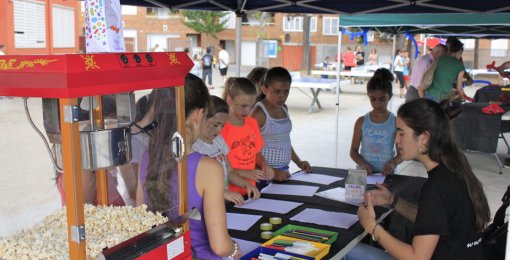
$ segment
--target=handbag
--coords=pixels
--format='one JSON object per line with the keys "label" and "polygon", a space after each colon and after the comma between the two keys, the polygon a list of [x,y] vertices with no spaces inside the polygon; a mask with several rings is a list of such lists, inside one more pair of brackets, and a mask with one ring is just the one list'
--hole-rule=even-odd
{"label": "handbag", "polygon": [[505,214],[506,210],[510,203],[510,186],[508,186],[506,191],[502,199],[503,203],[497,211],[494,218],[492,223],[484,230],[482,235],[483,243],[484,259],[498,260],[501,259],[501,260],[505,259],[505,254],[507,237],[508,227],[508,222],[504,222],[505,220]]}
{"label": "handbag", "polygon": [[421,89],[424,91],[429,88],[432,83],[434,78],[434,74],[437,67],[438,61],[436,60],[431,64],[429,68],[427,68],[427,69],[422,77],[420,85]]}

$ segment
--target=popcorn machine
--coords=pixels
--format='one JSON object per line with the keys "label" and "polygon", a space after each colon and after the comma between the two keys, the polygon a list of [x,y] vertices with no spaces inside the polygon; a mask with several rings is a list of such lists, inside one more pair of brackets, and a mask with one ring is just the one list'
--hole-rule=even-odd
{"label": "popcorn machine", "polygon": [[[150,53],[81,54],[0,56],[0,96],[5,96],[29,98],[34,97],[43,98],[43,115],[44,125],[49,141],[61,145],[63,167],[59,167],[58,162],[52,157],[53,163],[57,171],[62,171],[64,184],[67,220],[67,233],[70,259],[86,259],[87,227],[84,220],[83,192],[81,175],[83,170],[95,170],[97,183],[97,204],[108,205],[106,168],[121,165],[131,160],[130,128],[133,124],[135,112],[133,91],[174,87],[176,102],[175,108],[177,132],[185,133],[184,118],[184,78],[193,64],[185,53]],[[178,163],[177,170],[178,180],[179,218],[153,228],[116,246],[104,249],[100,256],[105,259],[191,259],[191,249],[188,223],[185,219],[188,210],[187,195],[186,159],[184,155]],[[114,99],[114,125],[109,123],[112,118],[105,118],[105,105],[102,97],[108,96]],[[181,135],[174,135],[178,138],[172,140],[176,153],[184,153],[182,148],[183,142]],[[87,120],[82,120],[81,114],[86,111],[88,115]],[[175,154],[178,159],[183,154]]]}

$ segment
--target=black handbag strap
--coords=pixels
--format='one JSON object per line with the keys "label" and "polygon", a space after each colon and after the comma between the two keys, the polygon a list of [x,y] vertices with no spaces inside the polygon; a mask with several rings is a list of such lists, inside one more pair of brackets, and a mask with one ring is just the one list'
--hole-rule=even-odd
{"label": "black handbag strap", "polygon": [[502,201],[503,203],[497,211],[494,218],[493,223],[497,225],[498,226],[505,224],[504,223],[505,214],[506,210],[510,203],[510,184],[502,198]]}

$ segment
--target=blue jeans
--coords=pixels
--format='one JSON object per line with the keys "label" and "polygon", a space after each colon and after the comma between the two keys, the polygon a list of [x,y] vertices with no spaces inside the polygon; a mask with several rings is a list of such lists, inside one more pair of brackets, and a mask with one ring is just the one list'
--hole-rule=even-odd
{"label": "blue jeans", "polygon": [[342,259],[345,260],[389,260],[394,259],[394,258],[384,251],[380,249],[366,244],[360,243],[359,243]]}
{"label": "blue jeans", "polygon": [[204,83],[206,82],[206,78],[208,78],[208,84],[211,85],[212,85],[212,69],[210,68],[204,68],[202,72],[202,79],[204,82]]}

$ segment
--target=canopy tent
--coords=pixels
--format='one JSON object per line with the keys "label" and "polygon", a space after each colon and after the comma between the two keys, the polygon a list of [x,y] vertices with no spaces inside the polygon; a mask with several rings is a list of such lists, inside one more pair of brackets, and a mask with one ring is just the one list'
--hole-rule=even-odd
{"label": "canopy tent", "polygon": [[510,13],[501,13],[481,14],[475,13],[471,14],[465,13],[438,14],[423,14],[419,15],[411,14],[390,14],[344,15],[340,15],[340,26],[345,28],[350,27],[354,27],[388,33],[396,34],[406,32],[414,34],[454,35],[471,35],[477,37],[481,37],[498,35],[508,37],[510,34]]}
{"label": "canopy tent", "polygon": [[[412,34],[429,34],[437,36],[460,36],[484,38],[498,38],[510,36],[510,13],[444,13],[440,14],[426,13],[420,15],[407,13],[393,13],[391,14],[367,14],[341,15],[339,20],[340,32],[347,28],[356,28],[365,31],[371,30],[383,33],[392,33],[394,38],[392,56],[395,54],[395,34],[405,34],[412,38]],[[341,37],[339,37],[338,46],[338,51],[340,54],[341,46]],[[416,47],[416,55],[418,55],[417,44]],[[485,6],[485,3],[480,5]],[[412,40],[416,43],[413,37]]]}
{"label": "canopy tent", "polygon": [[[174,9],[203,10],[216,11],[234,11],[237,15],[237,24],[241,24],[241,17],[242,13],[257,12],[310,13],[337,14],[355,19],[354,15],[379,14],[415,14],[403,19],[414,16],[423,17],[422,24],[432,23],[443,15],[436,14],[479,14],[478,22],[483,22],[489,15],[502,13],[499,19],[504,19],[503,16],[510,17],[504,12],[510,12],[510,7],[507,0],[486,0],[482,2],[478,0],[466,0],[462,1],[454,0],[120,0],[122,5],[153,6]],[[335,161],[338,161],[338,124],[339,116],[340,64],[337,64],[337,92],[336,105],[337,115],[336,120]],[[240,47],[241,41],[240,26],[236,27],[236,76],[240,75]],[[341,49],[341,32],[338,36],[338,54]],[[400,24],[407,23],[407,20],[400,20]],[[468,25],[473,22],[464,20]],[[459,27],[465,29],[471,27]],[[351,27],[357,26],[353,23]]]}
{"label": "canopy tent", "polygon": [[194,0],[121,0],[121,4],[145,6],[156,6],[174,9],[206,10],[215,11],[234,11],[238,13],[262,11],[269,12],[302,13],[355,14],[382,13],[418,13],[422,14],[427,13],[498,13],[510,11],[510,7],[507,0],[486,0],[482,2],[478,0],[467,0],[463,1],[455,0],[352,0]]}

